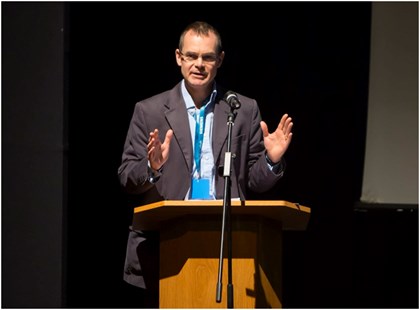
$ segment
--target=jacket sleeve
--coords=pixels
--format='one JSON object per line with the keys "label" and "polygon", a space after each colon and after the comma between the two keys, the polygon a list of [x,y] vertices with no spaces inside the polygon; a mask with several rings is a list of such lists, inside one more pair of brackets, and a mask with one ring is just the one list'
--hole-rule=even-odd
{"label": "jacket sleeve", "polygon": [[252,118],[250,130],[248,165],[248,180],[247,184],[248,188],[255,192],[264,192],[272,188],[283,175],[285,165],[284,158],[274,169],[268,162],[266,158],[266,153],[263,140],[262,131],[260,126],[261,116],[257,103],[254,101],[252,112]]}
{"label": "jacket sleeve", "polygon": [[118,169],[118,175],[120,183],[127,192],[133,194],[139,194],[144,192],[154,186],[150,179],[151,171],[148,166],[147,147],[149,132],[142,108],[141,102],[136,104],[130,124],[124,146],[121,165]]}

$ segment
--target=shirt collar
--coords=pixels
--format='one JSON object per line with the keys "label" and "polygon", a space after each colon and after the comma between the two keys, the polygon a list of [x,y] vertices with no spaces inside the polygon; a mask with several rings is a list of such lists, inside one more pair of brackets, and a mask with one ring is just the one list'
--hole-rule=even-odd
{"label": "shirt collar", "polygon": [[[187,111],[192,111],[190,112],[194,113],[196,108],[192,98],[188,91],[187,90],[185,84],[185,79],[183,79],[181,85],[181,90],[182,94],[186,107]],[[217,91],[216,82],[214,82],[213,85],[213,89],[208,101],[204,102],[206,106],[208,103],[208,108],[211,108],[214,104],[217,95]]]}

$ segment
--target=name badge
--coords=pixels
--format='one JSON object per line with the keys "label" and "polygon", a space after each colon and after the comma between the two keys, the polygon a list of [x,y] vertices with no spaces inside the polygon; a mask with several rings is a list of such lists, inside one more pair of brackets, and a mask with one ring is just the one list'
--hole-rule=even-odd
{"label": "name badge", "polygon": [[211,199],[210,194],[210,180],[208,179],[193,179],[192,182],[192,190],[191,199]]}

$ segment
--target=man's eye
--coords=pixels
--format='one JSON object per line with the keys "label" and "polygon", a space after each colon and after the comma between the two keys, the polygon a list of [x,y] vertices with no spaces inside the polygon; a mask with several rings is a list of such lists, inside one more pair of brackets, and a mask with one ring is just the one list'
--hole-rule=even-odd
{"label": "man's eye", "polygon": [[186,57],[188,60],[194,60],[198,59],[198,56],[193,54],[187,54]]}
{"label": "man's eye", "polygon": [[217,58],[213,55],[204,55],[203,57],[203,61],[208,62],[214,62],[216,59]]}

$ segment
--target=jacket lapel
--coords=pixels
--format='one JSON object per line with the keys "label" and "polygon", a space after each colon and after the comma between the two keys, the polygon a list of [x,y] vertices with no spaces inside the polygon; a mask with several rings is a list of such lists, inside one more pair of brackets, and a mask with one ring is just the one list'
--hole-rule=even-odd
{"label": "jacket lapel", "polygon": [[218,95],[215,104],[214,110],[213,143],[213,154],[215,162],[217,162],[217,159],[220,157],[223,146],[227,139],[227,135],[228,131],[227,124],[228,114],[230,110],[228,106],[222,99],[223,94],[222,90],[218,89]]}
{"label": "jacket lapel", "polygon": [[179,147],[181,150],[189,170],[190,172],[192,169],[192,145],[191,136],[188,117],[183,98],[182,99],[180,84],[179,84],[171,91],[173,92],[169,97],[169,99],[166,105],[168,109],[165,113],[166,118],[169,124],[170,128],[172,128],[174,135],[172,143],[174,142],[178,143]]}

